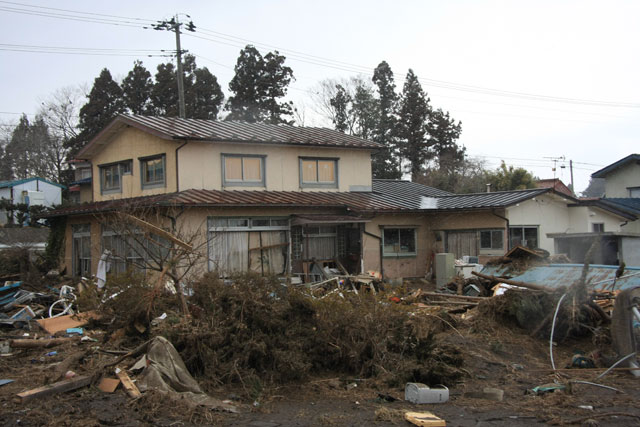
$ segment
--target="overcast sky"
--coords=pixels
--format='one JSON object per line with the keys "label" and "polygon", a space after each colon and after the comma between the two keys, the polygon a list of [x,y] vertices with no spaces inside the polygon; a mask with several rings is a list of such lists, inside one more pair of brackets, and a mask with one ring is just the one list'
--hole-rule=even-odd
{"label": "overcast sky", "polygon": [[[570,183],[568,161],[573,159],[576,190],[583,191],[592,172],[640,149],[637,141],[640,134],[640,58],[638,47],[640,36],[640,2],[634,1],[431,1],[295,1],[275,0],[231,2],[227,1],[131,1],[111,0],[107,2],[17,0],[0,2],[0,79],[3,95],[0,99],[0,124],[14,123],[22,112],[33,115],[42,101],[58,88],[86,83],[89,88],[104,66],[119,80],[132,68],[134,59],[141,59],[153,75],[157,64],[171,58],[145,56],[176,48],[174,33],[142,29],[144,23],[169,18],[176,13],[189,14],[198,31],[183,36],[182,47],[197,56],[197,65],[207,67],[217,77],[226,94],[240,48],[251,42],[264,54],[276,48],[287,57],[287,64],[293,68],[296,81],[290,86],[289,97],[306,116],[306,125],[329,126],[313,110],[310,93],[321,79],[361,75],[368,78],[379,61],[386,60],[397,75],[396,85],[401,89],[406,71],[412,67],[430,96],[432,105],[449,111],[454,118],[463,121],[461,142],[472,156],[483,157],[489,167],[496,167],[502,158],[509,164],[525,167],[541,178],[554,178],[552,158],[562,158],[554,175]],[[53,47],[76,48],[73,54],[42,52]],[[117,25],[85,21],[108,20]]]}

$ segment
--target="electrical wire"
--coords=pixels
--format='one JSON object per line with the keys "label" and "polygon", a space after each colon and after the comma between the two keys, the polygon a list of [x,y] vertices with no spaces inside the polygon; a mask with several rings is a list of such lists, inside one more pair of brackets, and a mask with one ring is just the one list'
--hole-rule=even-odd
{"label": "electrical wire", "polygon": [[[604,101],[534,94],[530,93],[491,88],[422,77],[420,80],[433,87],[492,96],[510,97],[533,101],[556,102],[579,105],[592,106],[626,108],[640,108],[640,104],[636,103]],[[22,6],[22,8],[3,6],[0,10],[17,13],[21,13],[60,19],[66,19],[87,22],[134,27],[140,28],[141,24],[148,23],[148,25],[157,21],[149,19],[127,17],[116,15],[99,14],[95,13],[52,8],[15,2],[0,1],[0,3]],[[257,45],[275,48],[290,55],[293,60],[344,71],[371,75],[371,68],[296,51],[262,43],[205,28],[198,27],[198,31],[210,37],[197,36],[188,32],[183,34],[217,43],[224,44],[235,47],[242,47],[241,43],[249,42]],[[42,12],[36,9],[54,10],[57,12]],[[30,8],[35,10],[24,9],[24,7]]]}

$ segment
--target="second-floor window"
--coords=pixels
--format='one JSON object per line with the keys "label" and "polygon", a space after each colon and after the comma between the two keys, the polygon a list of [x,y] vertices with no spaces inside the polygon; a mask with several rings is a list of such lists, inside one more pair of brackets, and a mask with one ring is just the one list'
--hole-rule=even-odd
{"label": "second-floor window", "polygon": [[101,191],[103,193],[116,193],[121,192],[122,186],[122,175],[131,174],[131,159],[126,161],[99,166]]}
{"label": "second-floor window", "polygon": [[163,154],[150,157],[140,158],[141,181],[143,189],[148,188],[161,187],[165,185],[166,168],[165,155]]}
{"label": "second-floor window", "polygon": [[300,157],[300,187],[318,187],[337,188],[338,176],[337,159],[333,158],[308,158]]}
{"label": "second-floor window", "polygon": [[246,186],[265,186],[265,157],[257,155],[241,155],[223,154],[223,182],[225,186],[233,186],[237,185]]}

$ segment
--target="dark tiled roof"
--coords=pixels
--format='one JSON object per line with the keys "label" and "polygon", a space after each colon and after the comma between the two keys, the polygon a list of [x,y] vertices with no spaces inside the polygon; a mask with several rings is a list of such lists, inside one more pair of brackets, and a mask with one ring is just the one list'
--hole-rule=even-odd
{"label": "dark tiled roof", "polygon": [[[507,207],[550,191],[550,189],[531,189],[527,190],[500,191],[485,193],[479,193],[455,195],[440,197],[436,199],[437,203],[436,209],[441,210],[475,209],[482,208],[498,208]],[[424,201],[422,205],[427,205],[429,201]]]}
{"label": "dark tiled roof", "polygon": [[593,178],[605,178],[609,173],[618,168],[630,162],[640,162],[640,154],[632,154],[611,164],[595,172],[590,176]]}
{"label": "dark tiled roof", "polygon": [[181,141],[186,140],[196,140],[212,142],[236,142],[247,143],[280,144],[303,146],[308,146],[377,149],[381,148],[380,144],[334,130],[325,128],[305,127],[299,127],[287,125],[278,125],[197,119],[184,119],[173,117],[154,117],[135,115],[120,115],[78,153],[77,158],[89,157],[97,145],[102,144],[101,140],[115,132],[122,127],[128,125],[157,136],[161,138]]}
{"label": "dark tiled roof", "polygon": [[223,207],[279,207],[344,208],[359,212],[425,212],[457,210],[489,209],[508,206],[552,190],[548,189],[540,189],[459,195],[452,195],[446,192],[406,181],[374,181],[375,192],[310,192],[288,191],[227,191],[190,189],[182,192],[142,197],[90,203],[58,209],[44,216],[57,216],[87,214],[134,208],[161,206]]}
{"label": "dark tiled roof", "polygon": [[373,179],[373,190],[376,194],[376,198],[401,206],[406,209],[421,209],[422,197],[434,197],[449,196],[454,194],[442,190],[409,181],[399,180],[383,180]]}
{"label": "dark tiled roof", "polygon": [[619,209],[625,211],[632,213],[636,215],[640,215],[640,198],[604,198],[600,200],[603,203]]}

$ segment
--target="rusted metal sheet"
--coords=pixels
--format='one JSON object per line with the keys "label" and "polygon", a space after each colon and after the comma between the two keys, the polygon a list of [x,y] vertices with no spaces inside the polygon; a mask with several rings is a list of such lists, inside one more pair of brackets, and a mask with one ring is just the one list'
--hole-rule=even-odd
{"label": "rusted metal sheet", "polygon": [[174,117],[151,117],[135,115],[122,115],[117,118],[133,126],[138,126],[162,135],[167,138],[201,140],[216,142],[245,142],[342,147],[379,149],[381,145],[377,143],[327,128],[301,127],[286,125],[277,125],[210,120],[196,119],[182,119]]}
{"label": "rusted metal sheet", "polygon": [[[532,267],[523,272],[515,274],[509,272],[509,265],[501,266],[487,266],[480,272],[487,275],[508,277],[513,280],[556,288],[563,286],[567,287],[579,280],[583,269],[583,264],[550,264],[548,265]],[[612,287],[616,272],[619,266],[615,265],[590,265],[587,277],[587,282],[590,289],[601,289]],[[615,289],[625,289],[640,286],[640,267],[627,267],[624,272],[621,278],[616,281]]]}

